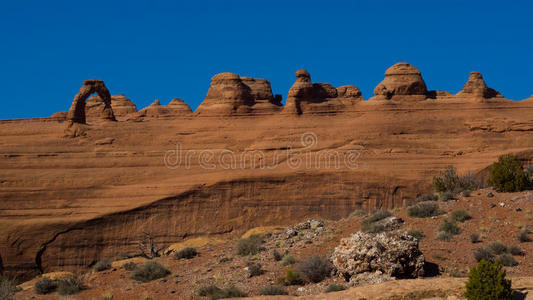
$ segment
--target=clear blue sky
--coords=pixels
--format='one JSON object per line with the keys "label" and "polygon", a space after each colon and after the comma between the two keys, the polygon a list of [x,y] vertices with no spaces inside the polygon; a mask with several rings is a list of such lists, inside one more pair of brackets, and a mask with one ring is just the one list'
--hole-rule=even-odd
{"label": "clear blue sky", "polygon": [[125,93],[140,109],[159,98],[164,105],[174,97],[183,98],[194,109],[202,102],[213,74],[226,71],[270,80],[274,93],[282,94],[284,98],[295,79],[294,71],[302,67],[309,71],[314,82],[329,82],[335,86],[353,84],[361,89],[365,98],[372,96],[374,87],[381,81],[386,68],[398,61],[406,61],[420,68],[428,88],[457,92],[466,81],[470,71],[481,71],[489,85],[512,99],[523,99],[533,94],[533,5],[531,1],[290,1],[72,1],[48,1],[0,0],[0,118],[40,117],[67,110],[84,79],[94,78],[103,79],[112,94]]}

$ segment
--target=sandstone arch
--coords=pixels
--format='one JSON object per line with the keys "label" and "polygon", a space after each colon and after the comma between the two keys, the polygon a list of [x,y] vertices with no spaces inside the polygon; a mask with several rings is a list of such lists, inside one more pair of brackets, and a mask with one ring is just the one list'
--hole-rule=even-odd
{"label": "sandstone arch", "polygon": [[101,115],[103,119],[115,121],[116,120],[111,106],[111,96],[109,91],[102,80],[90,79],[92,80],[85,80],[83,85],[80,89],[79,93],[75,97],[73,101],[72,105],[67,115],[67,120],[77,123],[85,124],[86,122],[85,108],[86,100],[91,94],[96,93],[102,98],[104,102],[104,106]]}

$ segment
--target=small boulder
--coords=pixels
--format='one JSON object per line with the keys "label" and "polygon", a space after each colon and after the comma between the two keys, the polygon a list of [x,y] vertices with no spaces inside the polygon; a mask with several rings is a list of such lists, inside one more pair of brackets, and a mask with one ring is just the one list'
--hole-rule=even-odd
{"label": "small boulder", "polygon": [[417,240],[403,231],[395,231],[375,234],[359,232],[353,234],[349,237],[341,239],[340,243],[335,249],[332,256],[332,260],[340,275],[353,286],[357,285],[403,278],[416,278],[424,275],[425,257],[419,249]]}

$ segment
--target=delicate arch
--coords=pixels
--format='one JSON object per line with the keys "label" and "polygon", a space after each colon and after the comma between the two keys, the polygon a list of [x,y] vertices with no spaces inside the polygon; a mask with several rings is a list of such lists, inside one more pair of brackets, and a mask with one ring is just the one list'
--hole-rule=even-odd
{"label": "delicate arch", "polygon": [[90,79],[92,80],[85,80],[83,85],[80,89],[79,93],[75,97],[72,104],[67,116],[67,119],[73,122],[84,124],[86,123],[85,106],[86,100],[91,94],[96,93],[102,98],[105,104],[101,115],[103,119],[115,121],[116,120],[111,106],[111,97],[110,93],[102,80]]}

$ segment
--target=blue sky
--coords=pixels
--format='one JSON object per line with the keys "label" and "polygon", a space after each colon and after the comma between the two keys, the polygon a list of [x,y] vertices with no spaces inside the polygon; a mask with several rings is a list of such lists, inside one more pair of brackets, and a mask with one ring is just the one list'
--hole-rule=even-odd
{"label": "blue sky", "polygon": [[194,110],[205,97],[212,75],[221,72],[231,72],[270,80],[274,93],[285,95],[295,79],[294,71],[303,67],[309,71],[314,82],[329,82],[335,86],[353,84],[361,89],[365,98],[371,98],[373,89],[382,80],[385,69],[397,61],[406,61],[420,68],[428,88],[458,92],[467,79],[470,71],[481,71],[489,85],[512,99],[523,99],[533,94],[533,3],[529,1],[268,1],[42,1],[0,0],[0,99],[1,103],[0,118],[44,117],[58,111],[67,110],[84,79],[97,78],[105,81],[112,94],[124,93],[141,109],[158,98],[164,105],[174,97],[183,98]]}

